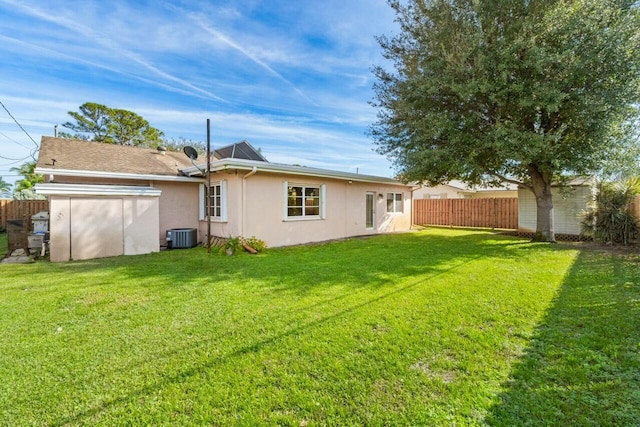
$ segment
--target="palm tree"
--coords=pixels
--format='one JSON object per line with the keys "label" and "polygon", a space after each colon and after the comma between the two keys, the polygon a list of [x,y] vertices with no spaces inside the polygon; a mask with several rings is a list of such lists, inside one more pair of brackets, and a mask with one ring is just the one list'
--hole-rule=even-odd
{"label": "palm tree", "polygon": [[0,176],[0,198],[10,198],[11,196],[11,191],[12,185],[7,182]]}
{"label": "palm tree", "polygon": [[34,184],[40,183],[44,181],[43,176],[35,173],[36,161],[28,162],[23,164],[19,167],[14,167],[10,169],[13,172],[17,172],[24,177],[22,180],[17,181],[15,191],[27,190],[33,188]]}

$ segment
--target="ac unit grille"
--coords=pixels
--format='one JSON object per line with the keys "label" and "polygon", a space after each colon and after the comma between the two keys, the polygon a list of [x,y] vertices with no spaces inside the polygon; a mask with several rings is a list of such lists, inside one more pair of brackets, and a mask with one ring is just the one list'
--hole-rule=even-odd
{"label": "ac unit grille", "polygon": [[167,246],[174,249],[181,248],[191,248],[197,246],[197,230],[194,228],[179,228],[177,229],[173,229],[167,230],[167,234],[166,236],[167,242]]}

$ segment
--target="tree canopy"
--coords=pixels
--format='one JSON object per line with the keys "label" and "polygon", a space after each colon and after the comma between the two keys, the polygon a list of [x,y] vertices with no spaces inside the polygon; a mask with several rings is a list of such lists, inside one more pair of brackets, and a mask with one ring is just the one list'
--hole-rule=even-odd
{"label": "tree canopy", "polygon": [[127,110],[111,108],[97,103],[88,102],[81,105],[78,112],[67,112],[76,122],[64,122],[63,126],[75,132],[74,134],[61,132],[60,136],[91,140],[98,142],[138,146],[154,146],[161,142],[163,136],[163,132],[151,126],[147,120],[135,113]]}
{"label": "tree canopy", "polygon": [[456,179],[477,183],[483,180],[516,182],[533,191],[537,201],[538,239],[554,241],[551,184],[571,175],[592,173],[602,166],[602,161],[620,152],[620,131],[622,124],[638,116],[637,104],[640,100],[640,14],[633,0],[509,0],[490,2],[471,0],[391,0],[401,32],[393,37],[381,36],[379,40],[385,58],[393,62],[394,72],[379,66],[373,69],[376,77],[374,106],[378,107],[378,121],[370,127],[379,151],[392,159],[401,177],[408,181],[424,181],[434,184]]}

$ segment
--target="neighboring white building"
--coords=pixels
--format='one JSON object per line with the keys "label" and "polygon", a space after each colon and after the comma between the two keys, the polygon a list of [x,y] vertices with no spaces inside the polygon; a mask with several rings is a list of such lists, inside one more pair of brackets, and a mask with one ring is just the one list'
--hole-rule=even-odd
{"label": "neighboring white building", "polygon": [[506,183],[500,187],[493,187],[471,186],[461,181],[453,180],[447,183],[431,187],[425,185],[413,191],[413,196],[414,200],[423,199],[449,199],[472,198],[514,198],[518,196],[517,185]]}
{"label": "neighboring white building", "polygon": [[[589,178],[583,178],[572,181],[567,188],[563,189],[557,186],[552,187],[552,192],[554,211],[554,231],[556,234],[579,235],[581,232],[581,213],[587,209],[589,204],[594,200],[596,188],[594,180]],[[537,209],[535,195],[529,189],[523,188],[518,188],[518,230],[524,232],[535,232],[537,224]]]}

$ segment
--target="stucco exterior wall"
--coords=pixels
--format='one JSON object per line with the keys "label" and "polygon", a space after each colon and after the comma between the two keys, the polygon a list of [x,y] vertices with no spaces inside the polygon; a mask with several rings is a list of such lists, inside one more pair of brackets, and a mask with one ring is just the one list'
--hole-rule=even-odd
{"label": "stucco exterior wall", "polygon": [[[155,181],[152,186],[162,191],[159,202],[159,216],[156,231],[161,246],[166,246],[166,230],[174,228],[199,228],[199,185],[196,183],[180,183]],[[198,235],[198,241],[202,240],[204,234]]]}
{"label": "stucco exterior wall", "polygon": [[[166,230],[174,228],[199,228],[198,212],[199,206],[198,199],[199,183],[145,180],[117,179],[82,177],[72,177],[61,175],[55,175],[54,180],[50,182],[48,174],[44,181],[49,182],[79,184],[122,185],[147,185],[161,190],[162,194],[160,198],[158,210],[159,218],[154,220],[157,235],[161,246],[166,246]],[[202,240],[205,234],[199,234],[198,241]]]}
{"label": "stucco exterior wall", "polygon": [[[263,240],[271,247],[292,245],[360,235],[409,230],[411,226],[411,192],[409,187],[398,185],[388,185],[361,183],[335,179],[306,177],[293,175],[258,173],[248,176],[248,172],[233,172],[226,174],[217,174],[212,177],[212,182],[226,180],[227,221],[221,222],[211,221],[211,233],[215,236],[227,237],[241,235],[245,237],[255,236]],[[285,218],[285,182],[292,184],[324,186],[325,201],[325,218],[301,219]],[[389,192],[403,193],[403,213],[386,213],[386,194]],[[375,226],[371,229],[366,229],[365,218],[366,213],[365,196],[366,192],[374,192],[375,216]],[[206,221],[200,221],[200,234],[206,236]]]}
{"label": "stucco exterior wall", "polygon": [[71,214],[70,209],[70,197],[51,196],[49,199],[49,206],[50,220],[49,224],[50,230],[50,260],[53,262],[64,262],[70,259]]}
{"label": "stucco exterior wall", "polygon": [[[587,209],[587,205],[591,201],[593,196],[592,187],[586,186],[575,186],[570,188],[567,193],[561,192],[559,188],[553,188],[552,193],[554,208],[554,232],[560,234],[579,235],[581,231],[580,220],[580,216],[581,212]],[[537,210],[535,196],[530,190],[522,188],[518,190],[518,226],[519,230],[527,232],[535,232],[537,223]]]}
{"label": "stucco exterior wall", "polygon": [[132,255],[156,252],[160,250],[159,240],[155,238],[159,225],[159,205],[162,198],[149,197],[145,198],[123,198],[123,225],[124,255]]}
{"label": "stucco exterior wall", "polygon": [[159,251],[159,242],[157,238],[159,201],[157,197],[76,197],[50,196],[50,258],[52,262],[60,262],[123,255],[133,255]]}
{"label": "stucco exterior wall", "polygon": [[152,181],[146,180],[122,179],[92,177],[84,177],[68,176],[57,174],[53,176],[53,180],[50,179],[52,175],[44,175],[44,181],[48,183],[73,184],[86,184],[109,185],[132,185],[130,186],[147,185],[152,186]]}

